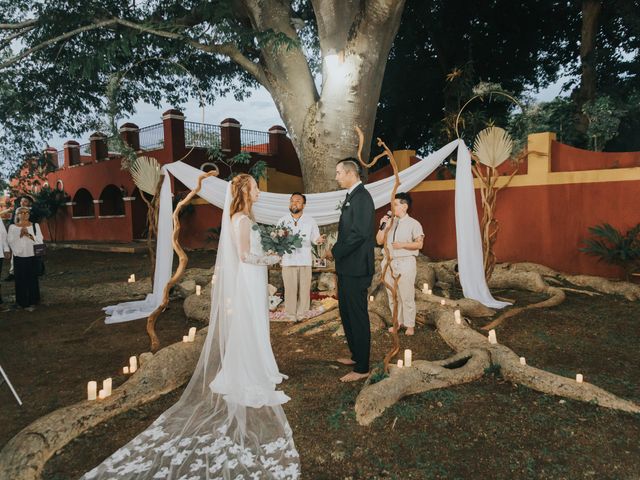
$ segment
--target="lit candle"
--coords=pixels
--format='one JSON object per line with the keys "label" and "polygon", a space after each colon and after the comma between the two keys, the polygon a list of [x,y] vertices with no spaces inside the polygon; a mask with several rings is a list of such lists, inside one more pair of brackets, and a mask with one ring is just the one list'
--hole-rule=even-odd
{"label": "lit candle", "polygon": [[134,283],[136,281],[135,278],[135,274],[131,274],[128,280],[129,283]]}
{"label": "lit candle", "polygon": [[105,391],[105,395],[108,396],[110,396],[112,392],[112,378],[108,378],[103,381],[103,390]]}
{"label": "lit candle", "polygon": [[455,310],[454,313],[454,319],[456,324],[460,325],[461,323],[461,315],[460,310]]}
{"label": "lit candle", "polygon": [[520,357],[519,360],[520,360],[520,364],[524,366],[526,365],[526,361],[525,357]]}
{"label": "lit candle", "polygon": [[428,295],[432,295],[432,291],[430,288],[427,292]]}
{"label": "lit candle", "polygon": [[444,306],[446,305],[446,302],[443,298],[440,302],[441,305]]}
{"label": "lit candle", "polygon": [[129,366],[125,366],[124,368],[123,366],[123,374],[129,374]]}
{"label": "lit candle", "polygon": [[133,281],[131,277],[132,276],[130,276],[127,281],[129,282],[127,283],[132,283]]}
{"label": "lit candle", "polygon": [[576,382],[579,383],[583,383],[583,375],[581,374],[577,374],[576,377]]}
{"label": "lit candle", "polygon": [[183,336],[183,340],[181,340],[185,343],[188,343],[189,341],[189,337],[187,336]]}
{"label": "lit candle", "polygon": [[129,360],[129,370],[131,374],[135,373],[135,371],[137,371],[138,364],[137,363],[137,357],[135,356],[131,356]]}
{"label": "lit candle", "polygon": [[97,396],[96,391],[97,393],[97,382],[95,381],[89,381],[87,385],[87,399],[90,400],[96,400]]}
{"label": "lit candle", "polygon": [[496,335],[495,330],[491,329],[488,336],[489,343],[494,344],[498,344]]}
{"label": "lit candle", "polygon": [[106,392],[104,389],[101,389],[98,394],[98,398],[101,399],[103,399],[107,397]]}
{"label": "lit candle", "polygon": [[201,295],[201,287],[200,285],[196,285],[196,295],[199,296]]}
{"label": "lit candle", "polygon": [[404,352],[404,365],[407,367],[411,367],[412,365],[412,351],[409,349],[405,349]]}
{"label": "lit candle", "polygon": [[429,290],[429,286],[428,283],[423,283],[423,290],[427,291]]}
{"label": "lit candle", "polygon": [[196,328],[197,327],[191,327],[189,330],[188,334],[188,338],[190,342],[193,342],[195,340]]}
{"label": "lit candle", "polygon": [[373,302],[374,300],[374,296],[370,296],[369,299],[370,302]]}
{"label": "lit candle", "polygon": [[398,368],[402,368],[403,366],[403,360],[401,359],[400,358],[397,362],[397,366]]}

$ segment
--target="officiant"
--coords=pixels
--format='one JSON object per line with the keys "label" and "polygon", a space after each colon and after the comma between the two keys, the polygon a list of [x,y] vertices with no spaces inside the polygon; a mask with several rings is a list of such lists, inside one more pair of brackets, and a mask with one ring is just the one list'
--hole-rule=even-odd
{"label": "officiant", "polygon": [[325,236],[320,234],[318,226],[314,218],[303,213],[306,205],[306,196],[299,192],[294,192],[290,197],[289,208],[290,214],[281,217],[278,223],[290,228],[294,234],[299,233],[302,238],[302,246],[291,253],[283,255],[281,264],[284,287],[284,296],[285,312],[289,320],[300,321],[310,309],[310,296],[312,272],[312,259],[311,244],[322,245],[325,241]]}

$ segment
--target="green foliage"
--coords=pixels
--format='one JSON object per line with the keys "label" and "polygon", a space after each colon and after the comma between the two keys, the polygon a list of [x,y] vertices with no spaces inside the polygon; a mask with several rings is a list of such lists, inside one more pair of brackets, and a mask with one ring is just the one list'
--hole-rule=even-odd
{"label": "green foliage", "polygon": [[490,366],[484,369],[484,374],[485,376],[489,376],[495,378],[501,378],[501,366],[498,364],[493,364],[493,362]]}
{"label": "green foliage", "polygon": [[624,235],[608,223],[604,223],[593,227],[589,227],[589,231],[596,238],[590,238],[584,239],[585,247],[579,249],[580,251],[597,257],[601,261],[622,267],[628,280],[634,271],[640,269],[640,224],[628,230]]}
{"label": "green foliage", "polygon": [[560,142],[576,146],[584,146],[586,140],[583,134],[579,133],[576,128],[576,120],[579,112],[575,103],[568,98],[559,97],[549,102],[526,102],[524,111],[510,116],[508,128],[514,139],[515,145],[515,150],[520,150],[527,145],[527,135],[542,132],[555,132]]}
{"label": "green foliage", "polygon": [[291,229],[286,226],[281,224],[275,225],[255,224],[252,228],[260,233],[261,244],[265,252],[281,255],[291,253],[295,250],[302,247],[302,236],[298,233],[294,233]]}
{"label": "green foliage", "polygon": [[374,384],[379,382],[390,376],[385,372],[383,362],[379,362],[372,368],[372,372],[368,379],[368,384]]}
{"label": "green foliage", "polygon": [[619,130],[621,119],[626,113],[626,110],[619,105],[610,97],[605,95],[597,98],[583,105],[582,111],[590,122],[586,133],[590,143],[591,149],[598,151],[602,151],[606,143],[617,135]]}
{"label": "green foliage", "polygon": [[34,222],[40,222],[44,219],[49,219],[55,217],[57,213],[66,201],[67,195],[62,191],[55,189],[51,189],[48,185],[44,185],[37,193],[32,193],[33,203],[31,207],[30,219]]}

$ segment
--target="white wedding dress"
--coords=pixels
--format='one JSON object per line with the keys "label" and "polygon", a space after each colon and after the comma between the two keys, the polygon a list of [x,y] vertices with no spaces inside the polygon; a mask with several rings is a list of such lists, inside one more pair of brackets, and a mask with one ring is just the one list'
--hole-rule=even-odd
{"label": "white wedding dress", "polygon": [[267,265],[276,262],[278,257],[263,255],[259,233],[252,229],[253,221],[245,215],[237,214],[232,221],[229,217],[230,191],[228,187],[226,195],[222,226],[213,280],[210,324],[200,357],[192,378],[178,402],[159,417],[151,426],[82,477],[83,480],[102,479],[232,480],[299,479],[300,475],[299,456],[294,444],[292,433],[281,405],[290,399],[275,387],[287,377],[279,372],[270,344],[267,284]]}

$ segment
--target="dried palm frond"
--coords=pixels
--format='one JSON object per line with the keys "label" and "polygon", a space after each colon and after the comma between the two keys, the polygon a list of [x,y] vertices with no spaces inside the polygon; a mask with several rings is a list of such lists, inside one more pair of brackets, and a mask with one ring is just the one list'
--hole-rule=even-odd
{"label": "dried palm frond", "polygon": [[481,163],[490,167],[497,167],[510,157],[513,147],[513,142],[509,134],[502,128],[492,126],[479,132],[474,142],[474,153]]}
{"label": "dried palm frond", "polygon": [[139,190],[151,195],[155,195],[161,172],[160,166],[158,162],[154,157],[143,156],[136,159],[130,169],[133,180]]}

